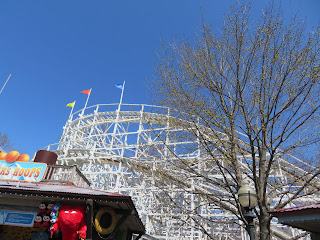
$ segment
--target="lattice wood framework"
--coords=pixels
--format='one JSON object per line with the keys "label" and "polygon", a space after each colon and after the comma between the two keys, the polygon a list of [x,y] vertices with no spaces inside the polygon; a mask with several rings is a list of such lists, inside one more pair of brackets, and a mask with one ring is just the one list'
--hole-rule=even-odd
{"label": "lattice wood framework", "polygon": [[[187,172],[177,169],[174,163],[177,159],[186,161],[195,166],[210,179],[217,179],[222,178],[216,165],[206,164],[208,157],[202,149],[196,136],[188,131],[191,125],[185,120],[176,118],[176,113],[168,108],[148,105],[128,104],[100,104],[79,111],[71,115],[63,129],[63,133],[59,143],[50,145],[45,149],[55,151],[58,155],[59,164],[68,165],[77,165],[82,172],[92,183],[92,187],[128,195],[133,199],[146,228],[148,234],[160,239],[207,239],[205,235],[196,226],[192,218],[202,223],[205,229],[218,239],[246,239],[243,229],[239,227],[237,220],[230,214],[208,203],[206,199],[200,198],[195,192],[224,194],[225,198],[229,198],[229,193],[213,184],[209,184]],[[287,173],[289,168],[298,174],[303,174],[304,171],[287,161],[279,159],[279,164],[273,171],[273,176],[283,182],[293,176]],[[210,130],[198,125],[198,129],[211,141],[215,141],[216,136],[223,138],[223,134],[210,134]],[[289,236],[295,233],[287,230],[283,232],[274,227],[275,235]],[[239,155],[239,159],[244,170],[248,167]],[[164,199],[174,199],[176,203],[175,207]],[[177,180],[184,183],[182,187],[177,184]],[[202,217],[196,216],[195,211]],[[306,197],[303,201],[310,201]]]}

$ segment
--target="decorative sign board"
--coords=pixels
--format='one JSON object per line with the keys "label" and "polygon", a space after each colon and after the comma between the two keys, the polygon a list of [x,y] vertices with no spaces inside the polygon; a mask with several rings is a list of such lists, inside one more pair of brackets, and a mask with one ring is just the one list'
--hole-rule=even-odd
{"label": "decorative sign board", "polygon": [[11,180],[22,181],[37,182],[41,181],[45,172],[47,166],[48,165],[44,163],[32,162],[18,162],[18,161],[10,163],[0,160],[0,180]]}
{"label": "decorative sign board", "polygon": [[8,225],[21,226],[28,227],[32,227],[34,223],[35,215],[36,217],[37,213],[33,212],[13,211],[9,210],[4,210],[0,209],[0,224]]}

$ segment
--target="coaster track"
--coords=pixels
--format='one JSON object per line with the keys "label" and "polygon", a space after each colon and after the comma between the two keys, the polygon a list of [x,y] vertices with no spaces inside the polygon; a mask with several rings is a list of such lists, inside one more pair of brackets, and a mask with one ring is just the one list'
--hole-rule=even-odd
{"label": "coaster track", "polygon": [[[230,213],[210,204],[207,200],[200,197],[197,193],[208,194],[214,198],[214,193],[229,199],[231,194],[215,184],[213,180],[222,178],[217,167],[207,163],[208,156],[202,149],[196,136],[190,133],[192,126],[188,121],[177,118],[177,113],[168,108],[149,105],[127,104],[100,104],[80,110],[71,115],[63,129],[63,133],[59,143],[47,146],[46,149],[57,153],[59,163],[65,165],[77,165],[82,172],[91,182],[94,188],[125,194],[131,196],[145,225],[148,234],[159,239],[208,239],[202,231],[205,230],[217,239],[246,239],[246,236],[237,219]],[[290,178],[306,174],[304,170],[283,159],[278,159],[278,165],[273,170],[274,177],[285,183]],[[187,162],[201,172],[206,174],[207,178],[212,179],[210,183],[204,181],[187,171],[180,171],[184,168],[177,168],[177,159]],[[223,133],[213,131],[198,124],[197,129],[207,139],[211,141],[217,141],[226,137]],[[274,236],[280,239],[288,239],[295,234],[293,230],[289,233],[273,227]],[[235,207],[227,201],[220,206],[227,210]],[[239,160],[244,170],[248,168],[247,164],[239,155]],[[195,226],[194,219],[205,228],[201,230]],[[167,198],[175,201],[176,205],[166,202]],[[309,202],[310,198],[301,198],[302,202]],[[315,188],[319,185],[315,180]]]}

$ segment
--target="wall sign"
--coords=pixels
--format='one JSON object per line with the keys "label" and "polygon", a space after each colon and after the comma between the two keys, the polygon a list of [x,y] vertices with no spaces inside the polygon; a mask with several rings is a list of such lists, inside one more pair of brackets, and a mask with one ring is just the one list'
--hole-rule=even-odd
{"label": "wall sign", "polygon": [[44,163],[32,162],[17,162],[8,163],[10,162],[0,160],[0,180],[9,180],[24,181],[37,182],[41,181],[45,172],[47,166],[48,165]]}
{"label": "wall sign", "polygon": [[14,211],[8,210],[4,210],[0,209],[0,224],[9,225],[19,226],[32,227],[34,223],[34,219],[37,214],[38,213],[32,212]]}

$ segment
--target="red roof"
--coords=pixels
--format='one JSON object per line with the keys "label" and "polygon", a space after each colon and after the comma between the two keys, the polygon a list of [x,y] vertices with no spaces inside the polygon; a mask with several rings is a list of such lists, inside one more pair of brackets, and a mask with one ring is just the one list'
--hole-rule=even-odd
{"label": "red roof", "polygon": [[272,215],[279,218],[280,217],[287,217],[295,215],[295,216],[299,216],[316,214],[320,214],[320,202],[317,203],[314,203],[300,206],[288,208],[279,209],[271,211],[268,212],[272,214]]}
{"label": "red roof", "polygon": [[316,209],[320,209],[320,202],[316,203],[310,204],[299,206],[288,208],[279,209],[271,211],[271,213],[284,212],[290,212],[303,210]]}
{"label": "red roof", "polygon": [[314,203],[295,207],[279,209],[278,210],[270,211],[271,215],[272,215],[278,218],[278,222],[286,225],[316,233],[320,233],[320,202],[316,203]]}

